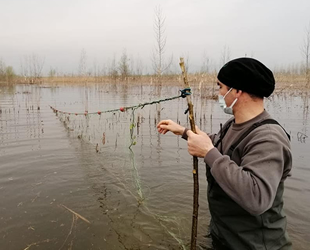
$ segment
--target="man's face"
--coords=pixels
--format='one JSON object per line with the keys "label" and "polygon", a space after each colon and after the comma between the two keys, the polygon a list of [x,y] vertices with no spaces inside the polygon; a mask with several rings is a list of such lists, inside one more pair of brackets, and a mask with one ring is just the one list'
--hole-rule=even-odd
{"label": "man's face", "polygon": [[228,91],[230,88],[222,83],[218,80],[217,79],[217,84],[219,88],[219,95],[225,96],[225,95]]}
{"label": "man's face", "polygon": [[[225,95],[230,89],[231,88],[221,82],[217,79],[217,84],[219,88],[219,95],[225,96]],[[227,106],[230,106],[233,101],[235,100],[234,93],[231,93],[236,89],[233,89],[230,93],[229,92],[225,98],[225,101]]]}

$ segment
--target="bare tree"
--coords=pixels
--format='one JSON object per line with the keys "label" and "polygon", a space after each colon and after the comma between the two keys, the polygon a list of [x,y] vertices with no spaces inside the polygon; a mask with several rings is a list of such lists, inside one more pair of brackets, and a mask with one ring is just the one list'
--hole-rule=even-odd
{"label": "bare tree", "polygon": [[15,75],[15,74],[14,70],[12,66],[6,66],[6,65],[2,59],[0,59],[0,81],[9,83],[13,82]]}
{"label": "bare tree", "polygon": [[1,58],[0,60],[0,81],[4,81],[5,79],[5,72],[6,74],[5,70],[6,68],[5,64]]}
{"label": "bare tree", "polygon": [[93,67],[92,71],[93,73],[93,77],[97,80],[99,77],[99,73],[100,69],[99,68],[99,64],[97,63],[97,59],[95,58],[93,62]]}
{"label": "bare tree", "polygon": [[31,59],[32,67],[33,71],[33,75],[34,81],[35,81],[39,80],[42,76],[42,72],[45,60],[46,59],[42,58],[35,54],[32,54]]}
{"label": "bare tree", "polygon": [[127,80],[129,75],[130,75],[130,68],[129,63],[130,59],[128,57],[126,50],[124,49],[121,57],[119,63],[118,67],[121,78],[121,80]]}
{"label": "bare tree", "polygon": [[15,78],[15,73],[13,67],[11,66],[7,66],[6,69],[6,73],[5,71],[6,75],[6,79],[7,83],[9,83],[13,82],[14,76]]}
{"label": "bare tree", "polygon": [[102,65],[101,65],[99,70],[99,74],[101,78],[101,81],[103,81],[103,76],[106,76],[107,74],[107,68],[105,64],[106,63],[102,63]]}
{"label": "bare tree", "polygon": [[229,46],[225,45],[222,51],[220,61],[221,65],[220,66],[224,65],[226,63],[230,60],[231,54]]}
{"label": "bare tree", "polygon": [[169,59],[171,60],[166,61],[165,58],[165,54],[166,42],[167,38],[165,34],[165,21],[166,19],[162,12],[161,6],[157,6],[155,9],[154,24],[153,29],[154,27],[155,37],[155,46],[153,50],[152,58],[153,68],[157,77],[160,78],[163,73],[169,68],[172,62],[172,58]]}
{"label": "bare tree", "polygon": [[129,70],[131,75],[134,76],[135,76],[135,60],[133,56],[134,55],[130,55],[129,62]]}
{"label": "bare tree", "polygon": [[50,67],[50,69],[48,75],[49,78],[53,79],[57,74],[56,68]]}
{"label": "bare tree", "polygon": [[34,54],[24,56],[21,60],[21,69],[22,77],[23,75],[25,81],[31,83],[35,83],[39,82],[41,77],[42,77],[42,73],[45,61],[45,57],[41,57],[33,53]]}
{"label": "bare tree", "polygon": [[302,47],[301,46],[301,50],[304,60],[305,73],[306,75],[307,85],[309,84],[310,80],[310,70],[309,66],[310,50],[310,21],[308,27],[306,27],[305,31],[305,35]]}
{"label": "bare tree", "polygon": [[108,71],[109,75],[112,79],[116,80],[118,76],[118,71],[116,65],[116,57],[114,53],[112,60],[110,61],[112,62],[108,62]]}
{"label": "bare tree", "polygon": [[86,50],[83,48],[81,51],[79,63],[78,70],[78,75],[83,77],[86,76],[87,72],[86,73],[87,69],[86,71],[87,64],[86,66],[87,62],[87,57]]}
{"label": "bare tree", "polygon": [[135,61],[136,61],[135,66],[135,72],[136,76],[141,77],[143,73],[143,63],[140,57],[138,56]]}
{"label": "bare tree", "polygon": [[202,64],[200,72],[203,73],[209,73],[211,70],[211,60],[208,56],[206,52],[204,52],[202,58]]}

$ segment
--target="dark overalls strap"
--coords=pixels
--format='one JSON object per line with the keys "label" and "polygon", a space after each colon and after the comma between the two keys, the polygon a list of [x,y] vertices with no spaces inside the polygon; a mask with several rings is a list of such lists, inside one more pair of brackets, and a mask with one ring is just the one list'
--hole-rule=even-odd
{"label": "dark overalls strap", "polygon": [[226,134],[231,125],[234,121],[234,119],[233,119],[229,121],[225,126],[222,132],[222,129],[220,132],[220,137],[216,143],[215,145],[214,143],[214,147],[217,147],[222,140]]}
{"label": "dark overalls strap", "polygon": [[290,136],[286,131],[276,120],[272,119],[267,119],[260,122],[254,123],[246,132],[242,134],[236,142],[231,145],[227,153],[231,158],[231,156],[234,150],[245,137],[255,129],[260,126],[266,124],[276,124],[280,126],[283,129],[287,136],[290,141]]}

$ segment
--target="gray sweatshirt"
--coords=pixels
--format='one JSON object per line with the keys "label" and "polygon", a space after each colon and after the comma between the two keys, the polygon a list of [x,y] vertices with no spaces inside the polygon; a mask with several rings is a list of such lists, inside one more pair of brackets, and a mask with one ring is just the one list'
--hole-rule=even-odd
{"label": "gray sweatshirt", "polygon": [[[279,125],[273,124],[266,124],[259,127],[252,131],[236,148],[231,160],[229,156],[225,155],[233,142],[246,131],[247,131],[252,124],[272,117],[265,111],[253,119],[241,124],[232,123],[225,136],[222,142],[223,154],[216,148],[211,149],[204,158],[205,163],[211,168],[211,174],[219,185],[227,195],[245,210],[254,216],[262,214],[271,207],[274,201],[279,184],[287,178],[292,167],[292,159],[290,147],[290,143],[284,131]],[[214,145],[219,138],[218,134],[209,135]],[[187,140],[186,129],[182,137]]]}

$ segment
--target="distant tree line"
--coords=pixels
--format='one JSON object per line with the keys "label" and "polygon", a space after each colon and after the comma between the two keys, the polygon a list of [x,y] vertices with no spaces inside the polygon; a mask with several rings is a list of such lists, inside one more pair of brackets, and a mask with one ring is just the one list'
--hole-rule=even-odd
{"label": "distant tree line", "polygon": [[17,80],[15,79],[18,78],[20,82],[34,84],[34,83],[38,83],[40,82],[43,75],[44,58],[42,58],[35,54],[25,56],[21,59],[20,66],[20,75],[16,75],[16,74],[12,66],[6,66],[6,65],[2,59],[0,59],[0,82],[13,83]]}

